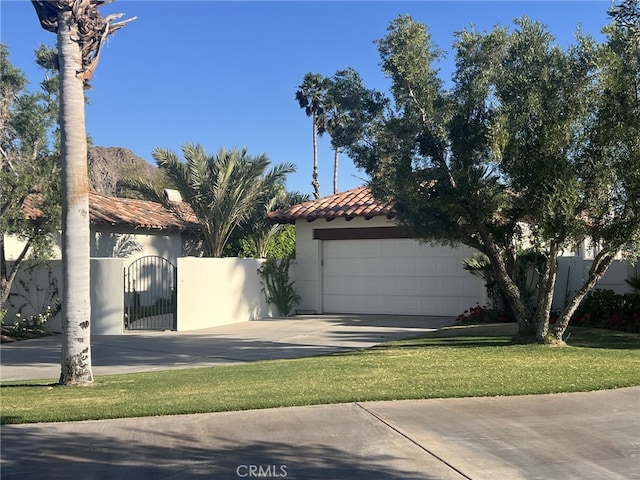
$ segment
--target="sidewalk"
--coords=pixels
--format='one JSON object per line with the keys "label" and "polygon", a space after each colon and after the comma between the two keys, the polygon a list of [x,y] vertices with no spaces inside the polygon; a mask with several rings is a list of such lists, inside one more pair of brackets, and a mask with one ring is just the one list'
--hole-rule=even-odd
{"label": "sidewalk", "polygon": [[298,479],[367,480],[469,479],[506,480],[531,479],[627,480],[640,479],[640,387],[619,390],[553,395],[362,403],[191,415],[52,424],[2,426],[2,479],[130,479],[134,480],[276,478]]}

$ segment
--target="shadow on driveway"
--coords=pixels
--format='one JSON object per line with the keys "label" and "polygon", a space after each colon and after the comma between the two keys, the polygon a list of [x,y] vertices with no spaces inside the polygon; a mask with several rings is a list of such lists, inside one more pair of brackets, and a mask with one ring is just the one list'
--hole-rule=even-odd
{"label": "shadow on driveway", "polygon": [[[191,332],[164,332],[142,331],[128,332],[122,335],[92,336],[92,358],[94,375],[101,375],[241,363],[263,360],[295,358],[370,347],[383,342],[404,338],[410,338],[452,324],[455,320],[451,317],[372,315],[323,315],[319,316],[301,316],[244,322]],[[57,379],[59,372],[61,335],[3,345],[1,358],[2,380]]]}

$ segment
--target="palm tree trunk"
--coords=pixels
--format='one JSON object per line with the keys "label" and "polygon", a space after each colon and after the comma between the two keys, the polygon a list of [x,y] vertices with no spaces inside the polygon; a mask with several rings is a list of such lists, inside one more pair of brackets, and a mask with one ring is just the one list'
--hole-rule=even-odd
{"label": "palm tree trunk", "polygon": [[91,360],[90,329],[90,234],[88,192],[87,149],[85,122],[83,81],[77,76],[82,69],[82,55],[77,39],[79,35],[76,21],[71,11],[59,11],[57,37],[60,74],[60,109],[59,116],[62,150],[62,256],[63,272],[62,295],[62,314],[63,334],[60,385],[79,385],[93,383]]}
{"label": "palm tree trunk", "polygon": [[311,183],[314,189],[314,198],[316,199],[320,198],[319,184],[318,177],[318,164],[317,141],[317,131],[316,116],[314,115],[312,116],[313,138],[313,166],[312,181]]}
{"label": "palm tree trunk", "polygon": [[334,195],[338,193],[338,176],[339,154],[339,147],[335,146],[334,157],[334,162],[333,183],[333,191]]}

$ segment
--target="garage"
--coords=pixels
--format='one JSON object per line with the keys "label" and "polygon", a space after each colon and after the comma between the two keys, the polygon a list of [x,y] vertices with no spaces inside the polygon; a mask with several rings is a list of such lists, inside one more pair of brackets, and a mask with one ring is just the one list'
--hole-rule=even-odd
{"label": "garage", "polygon": [[292,272],[295,288],[301,299],[296,311],[300,313],[367,314],[456,316],[470,307],[486,303],[486,290],[481,279],[470,274],[462,268],[462,261],[474,252],[468,247],[433,246],[416,240],[410,232],[396,223],[392,206],[376,201],[368,187],[364,186],[331,196],[309,201],[268,214],[273,223],[294,224],[296,231],[296,257]]}
{"label": "garage", "polygon": [[326,313],[357,313],[456,316],[483,298],[484,290],[482,282],[462,269],[462,260],[473,253],[466,247],[431,246],[409,238],[386,239],[322,240],[322,311]]}

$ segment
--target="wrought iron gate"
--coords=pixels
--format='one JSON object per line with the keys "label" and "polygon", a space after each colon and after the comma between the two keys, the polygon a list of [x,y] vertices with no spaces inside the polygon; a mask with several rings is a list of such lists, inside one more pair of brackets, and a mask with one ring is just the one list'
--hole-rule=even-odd
{"label": "wrought iron gate", "polygon": [[177,297],[176,293],[177,281],[177,268],[173,263],[163,257],[155,256],[145,256],[136,260],[125,269],[124,275],[125,293],[124,291],[125,311],[124,325],[127,330],[177,330]]}

